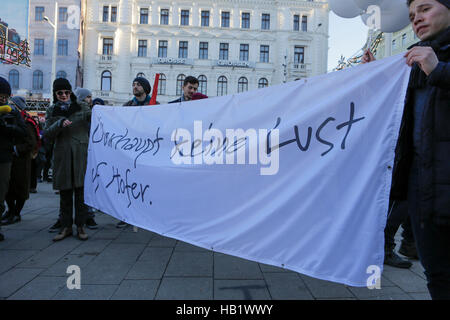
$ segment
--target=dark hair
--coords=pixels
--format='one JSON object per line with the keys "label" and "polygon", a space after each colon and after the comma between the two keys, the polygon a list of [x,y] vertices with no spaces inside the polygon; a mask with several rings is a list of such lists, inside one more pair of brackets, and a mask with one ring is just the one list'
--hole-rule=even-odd
{"label": "dark hair", "polygon": [[407,6],[409,7],[414,0],[407,0]]}
{"label": "dark hair", "polygon": [[186,77],[184,81],[183,86],[186,86],[188,82],[189,83],[194,84],[199,84],[199,83],[198,79],[192,76],[187,76],[189,77]]}

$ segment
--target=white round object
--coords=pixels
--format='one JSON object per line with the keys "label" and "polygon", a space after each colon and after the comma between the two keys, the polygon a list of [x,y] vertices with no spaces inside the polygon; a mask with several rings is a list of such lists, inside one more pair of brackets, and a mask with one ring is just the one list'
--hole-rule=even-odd
{"label": "white round object", "polygon": [[356,5],[354,1],[355,0],[329,0],[329,6],[332,11],[337,15],[344,18],[353,18],[363,13],[363,10]]}

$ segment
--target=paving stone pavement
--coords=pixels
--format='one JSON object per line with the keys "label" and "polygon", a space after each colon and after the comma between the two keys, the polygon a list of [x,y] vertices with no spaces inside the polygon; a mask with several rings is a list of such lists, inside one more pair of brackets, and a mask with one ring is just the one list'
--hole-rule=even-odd
{"label": "paving stone pavement", "polygon": [[[22,222],[1,228],[6,240],[0,242],[0,299],[20,300],[43,299],[68,299],[175,300],[373,300],[430,300],[423,271],[419,261],[413,261],[413,267],[407,270],[385,266],[380,289],[357,288],[321,280],[287,270],[211,251],[140,229],[135,233],[130,225],[122,230],[115,227],[118,220],[106,214],[96,212],[96,220],[99,225],[97,230],[86,230],[90,238],[86,241],[79,241],[74,236],[55,243],[51,240],[55,235],[47,230],[57,219],[59,207],[59,198],[48,183],[38,183],[38,193],[31,195],[22,212]],[[71,265],[79,266],[81,273],[81,289],[68,289],[67,283],[70,276],[66,269]]]}

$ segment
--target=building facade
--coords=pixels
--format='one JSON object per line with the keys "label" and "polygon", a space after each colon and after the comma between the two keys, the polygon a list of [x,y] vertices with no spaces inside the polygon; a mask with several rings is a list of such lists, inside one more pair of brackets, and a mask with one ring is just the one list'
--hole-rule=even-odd
{"label": "building facade", "polygon": [[[391,34],[388,37],[384,34],[375,52],[374,51],[374,55],[376,59],[381,59],[386,57],[389,55],[394,55],[402,53],[407,51],[410,46],[420,41],[413,31],[411,24],[399,31]],[[389,40],[390,48],[386,48],[386,42]],[[379,34],[376,34],[372,37],[374,38]]]}
{"label": "building facade", "polygon": [[132,80],[139,75],[146,77],[152,85],[156,74],[160,74],[158,102],[165,103],[180,96],[183,79],[191,74],[200,80],[199,91],[211,97],[236,93],[316,75],[326,73],[328,50],[328,1],[260,0],[200,0],[195,2],[182,0],[178,1],[160,0],[151,1],[139,0],[95,0],[86,2],[83,59],[84,87],[92,90],[95,97],[100,97],[112,105],[121,105],[132,97]]}
{"label": "building facade", "polygon": [[[51,0],[30,0],[28,17],[29,17],[29,41],[31,57],[31,68],[20,67],[13,65],[0,65],[0,73],[4,75],[9,81],[12,88],[13,94],[26,96],[29,101],[42,101],[52,99],[52,84],[51,82],[54,30],[51,24],[47,22],[46,17],[54,24],[57,18],[56,65],[55,73],[57,77],[63,77],[68,79],[74,88],[79,84],[81,80],[79,70],[79,55],[78,50],[80,42],[80,30],[79,26],[80,16],[80,0],[58,0],[57,16],[55,18],[55,1]],[[74,28],[75,24],[79,27]]]}

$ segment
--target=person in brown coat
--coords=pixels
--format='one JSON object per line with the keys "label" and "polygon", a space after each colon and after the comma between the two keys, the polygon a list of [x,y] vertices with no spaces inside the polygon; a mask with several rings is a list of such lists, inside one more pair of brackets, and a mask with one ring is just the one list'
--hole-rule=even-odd
{"label": "person in brown coat", "polygon": [[36,149],[38,140],[35,126],[31,122],[26,120],[26,115],[24,110],[26,107],[26,103],[24,98],[17,96],[10,98],[11,106],[14,107],[21,113],[27,128],[27,135],[17,139],[14,148],[14,152],[9,183],[9,188],[5,198],[8,207],[8,211],[5,215],[1,222],[4,225],[16,223],[20,221],[21,219],[20,213],[26,201],[29,197],[30,180],[31,172],[31,160]]}

